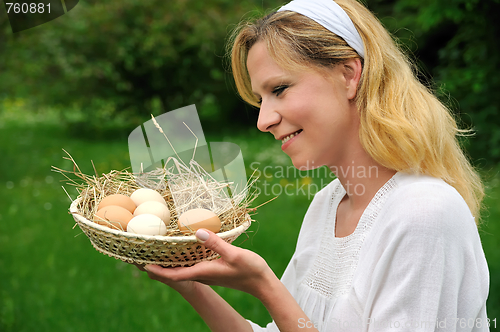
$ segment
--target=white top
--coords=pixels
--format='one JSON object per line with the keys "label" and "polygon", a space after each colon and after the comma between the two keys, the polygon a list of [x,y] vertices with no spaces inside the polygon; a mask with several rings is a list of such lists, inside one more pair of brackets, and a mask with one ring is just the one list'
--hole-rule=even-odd
{"label": "white top", "polygon": [[[467,204],[455,189],[441,180],[432,177],[396,173],[377,193],[364,211],[355,230],[350,236],[335,238],[334,229],[337,207],[346,192],[337,179],[316,194],[305,216],[300,232],[295,252],[282,277],[282,281],[309,318],[296,322],[300,328],[314,324],[319,331],[389,331],[393,329],[403,331],[489,331],[486,313],[486,302],[489,286],[489,273],[477,228]],[[274,322],[262,328],[251,322],[254,331],[279,331]]]}

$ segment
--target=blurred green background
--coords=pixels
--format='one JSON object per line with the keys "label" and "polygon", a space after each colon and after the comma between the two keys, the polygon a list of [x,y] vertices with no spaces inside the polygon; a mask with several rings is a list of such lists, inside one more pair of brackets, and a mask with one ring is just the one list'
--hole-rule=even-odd
{"label": "blurred green background", "polygon": [[[150,280],[134,267],[97,253],[67,213],[70,201],[62,189],[61,175],[50,171],[51,165],[70,170],[71,164],[63,159],[62,147],[73,156],[86,174],[93,173],[91,159],[100,174],[130,166],[126,137],[131,130],[149,119],[149,114],[157,115],[190,104],[196,104],[208,141],[227,141],[237,143],[241,148],[249,174],[255,166],[291,167],[291,163],[271,136],[260,133],[255,129],[257,111],[243,104],[237,96],[226,62],[224,45],[230,32],[239,21],[280,6],[284,2],[271,0],[149,1],[130,0],[82,1],[66,15],[40,26],[13,35],[4,9],[0,12],[0,331],[134,331],[139,330],[208,331],[207,327],[181,297],[164,285]],[[463,141],[474,163],[480,168],[487,187],[486,207],[480,233],[490,269],[491,284],[488,308],[490,319],[500,318],[500,220],[498,164],[500,160],[500,76],[495,73],[499,66],[500,0],[374,0],[366,2],[411,55],[421,70],[420,78],[452,107],[462,127],[475,129],[477,135]],[[298,193],[293,195],[281,195],[273,202],[260,208],[246,240],[244,235],[235,242],[263,256],[277,274],[281,275],[292,254],[301,221],[312,196]],[[291,173],[283,177],[262,177],[258,184],[262,192],[255,204],[262,203],[275,196],[288,183],[295,189],[305,186],[314,192],[332,179],[325,172]],[[217,287],[219,293],[247,318],[264,325],[271,319],[263,306],[249,295]],[[71,196],[76,197],[74,190],[67,188]]]}

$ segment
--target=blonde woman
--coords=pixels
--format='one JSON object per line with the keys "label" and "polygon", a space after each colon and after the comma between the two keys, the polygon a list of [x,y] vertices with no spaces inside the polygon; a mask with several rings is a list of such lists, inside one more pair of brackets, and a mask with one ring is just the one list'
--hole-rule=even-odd
{"label": "blonde woman", "polygon": [[[433,94],[417,80],[409,62],[377,19],[362,5],[355,0],[294,0],[277,11],[254,22],[244,22],[235,33],[232,49],[232,69],[241,98],[260,109],[257,128],[273,135],[296,167],[301,169],[327,165],[338,177],[316,195],[305,216],[294,255],[280,281],[262,258],[253,252],[224,243],[210,231],[198,230],[198,239],[221,255],[221,259],[185,268],[166,269],[156,266],[145,266],[149,276],[174,288],[196,309],[212,331],[388,331],[394,328],[406,331],[489,331],[486,309],[489,281],[488,270],[477,229],[483,191],[481,181],[459,147],[456,136],[460,133],[452,116]],[[261,300],[274,320],[265,329],[246,320],[207,285],[219,285],[247,292]]]}

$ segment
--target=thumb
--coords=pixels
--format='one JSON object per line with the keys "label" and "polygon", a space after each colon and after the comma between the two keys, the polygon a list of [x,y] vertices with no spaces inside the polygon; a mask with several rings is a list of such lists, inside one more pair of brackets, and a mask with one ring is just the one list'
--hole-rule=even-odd
{"label": "thumb", "polygon": [[206,229],[199,229],[195,234],[199,242],[201,242],[207,249],[211,249],[217,253],[222,257],[226,257],[235,247],[226,242],[214,233]]}

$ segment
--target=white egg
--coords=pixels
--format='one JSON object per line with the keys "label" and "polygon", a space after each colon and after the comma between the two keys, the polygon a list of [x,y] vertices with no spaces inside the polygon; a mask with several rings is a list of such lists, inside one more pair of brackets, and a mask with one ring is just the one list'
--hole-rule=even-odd
{"label": "white egg", "polygon": [[141,214],[131,219],[127,226],[127,232],[145,235],[160,235],[164,236],[168,232],[165,223],[158,217],[154,215],[150,214]]}
{"label": "white egg", "polygon": [[166,203],[164,199],[160,193],[155,190],[146,188],[140,188],[133,192],[131,196],[130,197],[134,203],[138,206],[147,201],[157,201],[165,205],[166,205]]}
{"label": "white egg", "polygon": [[169,224],[170,218],[170,212],[167,206],[157,201],[148,201],[143,203],[136,208],[134,212],[134,216],[136,216],[144,214],[151,214],[155,215],[161,219],[167,225]]}

